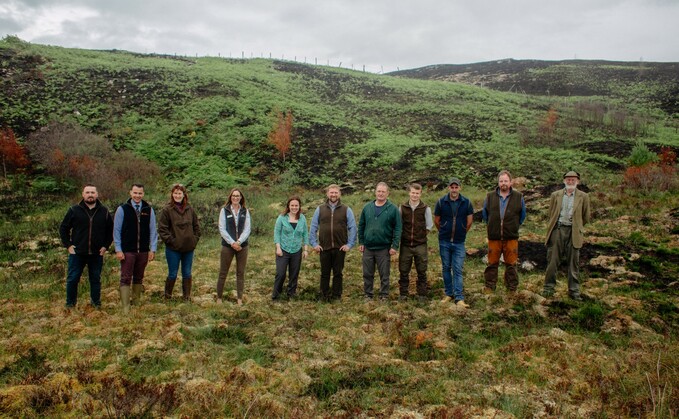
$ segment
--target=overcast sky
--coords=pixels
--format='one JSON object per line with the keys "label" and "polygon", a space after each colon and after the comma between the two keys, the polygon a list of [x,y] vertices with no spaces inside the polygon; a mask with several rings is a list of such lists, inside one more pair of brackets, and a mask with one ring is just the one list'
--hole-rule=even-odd
{"label": "overcast sky", "polygon": [[413,68],[434,64],[460,64],[509,58],[554,60],[569,59],[598,59],[628,61],[679,61],[679,0],[302,0],[58,0],[0,0],[0,35],[15,35],[28,42],[91,49],[115,49],[149,53],[234,57],[273,57],[346,67],[377,72]]}

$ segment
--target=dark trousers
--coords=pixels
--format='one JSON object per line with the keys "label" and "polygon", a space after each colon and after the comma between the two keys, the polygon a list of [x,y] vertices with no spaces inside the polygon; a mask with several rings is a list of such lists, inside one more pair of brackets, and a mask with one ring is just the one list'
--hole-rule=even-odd
{"label": "dark trousers", "polygon": [[142,284],[146,267],[148,263],[148,252],[125,252],[124,254],[125,258],[121,262],[121,275],[120,286],[129,286],[132,284]]}
{"label": "dark trousers", "polygon": [[100,254],[92,255],[87,255],[69,254],[68,261],[68,269],[66,283],[66,305],[72,307],[76,305],[78,284],[86,265],[88,270],[90,289],[90,296],[92,305],[97,306],[101,305],[100,295],[101,293],[101,274],[103,263],[103,258]]}
{"label": "dark trousers", "polygon": [[297,253],[289,253],[282,249],[283,255],[281,256],[276,255],[276,272],[272,295],[272,299],[278,299],[283,290],[283,286],[286,278],[286,271],[289,271],[289,277],[287,293],[288,297],[292,297],[296,295],[299,274],[301,266],[302,256],[302,248]]}
{"label": "dark trousers", "polygon": [[363,254],[362,262],[365,296],[372,298],[373,296],[373,288],[375,269],[377,267],[380,277],[380,287],[379,292],[380,298],[387,298],[389,293],[390,259],[389,248],[378,250],[370,250],[365,247]]}
{"label": "dark trousers", "polygon": [[244,288],[244,275],[247,259],[248,251],[248,247],[243,247],[240,251],[236,252],[231,246],[222,246],[220,257],[220,268],[218,276],[217,289],[218,298],[222,298],[225,281],[234,257],[236,258],[236,282],[237,298],[242,299]]}
{"label": "dark trousers", "polygon": [[554,229],[551,234],[548,244],[547,255],[548,266],[546,271],[544,289],[545,293],[553,293],[555,288],[557,271],[564,258],[568,264],[568,288],[570,297],[576,297],[580,295],[579,266],[579,249],[572,247],[572,228],[569,226],[561,226]]}
{"label": "dark trousers", "polygon": [[[324,250],[320,252],[320,263],[321,267],[320,286],[321,298],[328,300],[331,298],[336,299],[341,299],[343,288],[343,271],[346,252],[342,251],[337,248],[334,249]],[[331,270],[332,272],[332,288],[330,288],[330,284]]]}
{"label": "dark trousers", "polygon": [[413,247],[402,245],[400,249],[399,260],[399,287],[400,295],[405,296],[409,295],[409,277],[413,262],[416,268],[417,276],[416,288],[418,296],[426,296],[428,292],[427,275],[428,256],[427,253],[427,243]]}

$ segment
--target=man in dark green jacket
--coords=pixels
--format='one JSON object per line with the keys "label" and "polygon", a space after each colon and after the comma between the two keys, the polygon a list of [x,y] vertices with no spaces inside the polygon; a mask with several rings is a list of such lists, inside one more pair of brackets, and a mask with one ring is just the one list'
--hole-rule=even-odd
{"label": "man in dark green jacket", "polygon": [[364,290],[366,299],[372,299],[375,268],[377,264],[381,282],[379,293],[380,299],[385,300],[389,297],[390,256],[397,254],[402,228],[402,221],[397,207],[387,199],[389,194],[389,186],[385,183],[380,181],[375,188],[376,199],[365,206],[362,211],[358,228],[359,248],[363,255],[362,261],[363,265]]}

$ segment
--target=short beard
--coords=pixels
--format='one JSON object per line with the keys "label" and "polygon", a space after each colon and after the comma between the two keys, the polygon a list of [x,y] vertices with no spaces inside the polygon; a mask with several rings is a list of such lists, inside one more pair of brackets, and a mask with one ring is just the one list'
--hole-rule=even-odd
{"label": "short beard", "polygon": [[577,184],[575,185],[569,185],[564,182],[564,185],[567,191],[571,192],[575,190],[577,188]]}

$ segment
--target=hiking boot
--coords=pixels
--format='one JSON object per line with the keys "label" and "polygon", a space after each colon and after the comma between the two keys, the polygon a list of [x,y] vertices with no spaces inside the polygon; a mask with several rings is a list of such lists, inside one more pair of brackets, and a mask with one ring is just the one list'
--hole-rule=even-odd
{"label": "hiking boot", "polygon": [[449,296],[446,295],[441,301],[441,303],[447,303],[453,301],[453,297]]}
{"label": "hiking boot", "polygon": [[482,290],[482,294],[486,295],[490,295],[494,294],[494,290],[490,289],[492,288],[484,287]]}
{"label": "hiking boot", "polygon": [[457,300],[459,301],[455,302],[456,307],[465,309],[469,308],[469,305],[464,302],[464,300]]}

